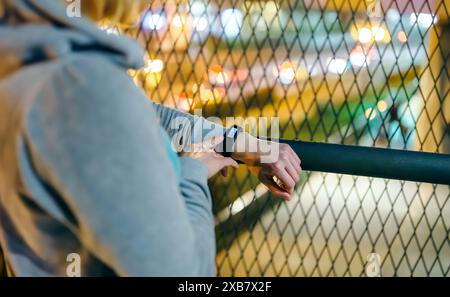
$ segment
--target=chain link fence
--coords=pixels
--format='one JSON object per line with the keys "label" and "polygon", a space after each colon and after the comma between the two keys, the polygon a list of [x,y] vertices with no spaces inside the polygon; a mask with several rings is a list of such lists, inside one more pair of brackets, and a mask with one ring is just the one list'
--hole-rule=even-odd
{"label": "chain link fence", "polygon": [[[450,26],[449,22],[450,0],[411,1],[377,0],[294,0],[267,1],[255,0],[171,0],[154,1],[143,17],[139,28],[122,32],[117,28],[103,27],[110,34],[129,34],[141,42],[148,52],[146,69],[130,73],[152,100],[189,112],[200,109],[204,116],[233,117],[277,116],[280,120],[281,138],[440,153],[450,153],[450,116],[449,82]],[[272,197],[246,167],[242,166],[228,177],[218,177],[211,181],[216,219],[217,247],[217,273],[221,276],[448,276],[450,272],[450,186],[316,172],[305,172],[290,202],[283,203]]]}
{"label": "chain link fence", "polygon": [[[441,153],[450,152],[449,137],[450,110],[448,65],[450,49],[449,1],[286,0],[275,1],[247,0],[155,0],[143,17],[139,30],[127,31],[147,48],[148,64],[145,69],[131,74],[152,100],[189,112],[200,109],[203,116],[234,117],[279,116],[282,138]],[[450,186],[315,172],[304,173],[290,203],[282,203],[271,196],[246,167],[242,166],[228,177],[218,177],[211,181],[217,225],[217,270],[219,276],[448,276],[450,272]],[[111,33],[118,33],[116,28],[104,28]]]}

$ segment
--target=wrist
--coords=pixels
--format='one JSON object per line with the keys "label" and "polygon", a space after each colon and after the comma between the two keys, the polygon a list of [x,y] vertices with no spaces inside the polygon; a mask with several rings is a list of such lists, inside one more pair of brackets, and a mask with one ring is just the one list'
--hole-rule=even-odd
{"label": "wrist", "polygon": [[247,133],[244,132],[239,134],[235,142],[233,149],[232,158],[245,163],[248,165],[256,165],[260,163],[261,156],[261,152],[265,151],[266,141],[263,141]]}

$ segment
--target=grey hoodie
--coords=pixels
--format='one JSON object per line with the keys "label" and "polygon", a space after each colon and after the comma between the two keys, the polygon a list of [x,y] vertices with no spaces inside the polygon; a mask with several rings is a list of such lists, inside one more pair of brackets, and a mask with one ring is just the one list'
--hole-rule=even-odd
{"label": "grey hoodie", "polygon": [[[210,194],[207,185],[207,169],[199,161],[189,158],[179,158],[165,148],[161,128],[170,136],[182,132],[196,143],[198,136],[223,135],[223,127],[213,125],[206,121],[150,102],[127,74],[126,69],[142,67],[143,63],[143,50],[133,41],[127,38],[106,34],[85,19],[66,17],[64,7],[55,0],[0,0],[6,7],[6,15],[0,23],[0,242],[12,273],[19,276],[65,276],[68,269],[74,269],[73,254],[81,261],[81,274],[87,276],[106,275],[135,276],[190,276],[214,274],[215,245]],[[172,120],[178,117],[185,119],[184,125],[171,127]],[[180,164],[179,181],[175,164]]]}

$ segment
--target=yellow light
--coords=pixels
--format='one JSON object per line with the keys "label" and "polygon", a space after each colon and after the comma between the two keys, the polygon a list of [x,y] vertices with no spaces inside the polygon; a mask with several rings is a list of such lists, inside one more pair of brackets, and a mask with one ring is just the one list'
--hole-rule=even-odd
{"label": "yellow light", "polygon": [[310,74],[308,68],[304,65],[302,64],[297,68],[296,73],[296,79],[299,80],[305,80],[309,78]]}
{"label": "yellow light", "polygon": [[387,101],[382,100],[377,103],[377,107],[380,112],[383,112],[387,110],[388,106],[386,102]]}
{"label": "yellow light", "polygon": [[147,73],[161,73],[164,68],[164,64],[162,60],[156,59],[154,60],[148,60],[147,67],[143,70]]}
{"label": "yellow light", "polygon": [[192,88],[192,92],[195,94],[198,94],[202,104],[207,104],[207,103],[215,101],[215,99],[216,99],[212,90],[205,87],[204,83],[200,85],[194,84]]}
{"label": "yellow light", "polygon": [[373,26],[372,29],[372,33],[376,41],[382,41],[384,38],[386,34],[386,31],[381,27],[377,26]]}
{"label": "yellow light", "polygon": [[372,31],[367,28],[362,28],[359,30],[358,37],[358,38],[360,42],[365,44],[370,42],[371,41],[373,36],[372,35]]}
{"label": "yellow light", "polygon": [[181,28],[184,26],[185,22],[185,21],[180,15],[176,15],[173,19],[172,21],[172,25],[176,27]]}
{"label": "yellow light", "polygon": [[200,92],[200,98],[203,103],[207,103],[211,101],[214,101],[215,98],[213,92],[211,91],[212,90],[206,89]]}
{"label": "yellow light", "polygon": [[145,76],[145,81],[144,79],[146,89],[150,89],[154,88],[158,85],[161,80],[161,73],[147,73]]}

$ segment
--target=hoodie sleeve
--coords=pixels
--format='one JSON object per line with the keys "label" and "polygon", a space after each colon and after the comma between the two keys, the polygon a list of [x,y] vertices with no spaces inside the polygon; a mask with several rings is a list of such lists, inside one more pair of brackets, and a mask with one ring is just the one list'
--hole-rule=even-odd
{"label": "hoodie sleeve", "polygon": [[181,189],[176,180],[176,176],[163,145],[157,116],[148,100],[125,73],[111,64],[90,58],[79,58],[55,73],[55,79],[43,88],[43,92],[29,112],[25,138],[37,174],[56,197],[63,202],[68,224],[86,248],[118,274],[124,276],[209,276],[213,275],[215,254],[214,225],[211,209],[211,198],[207,183],[207,169],[202,163],[194,159],[182,158],[182,172]]}
{"label": "hoodie sleeve", "polygon": [[210,121],[202,117],[183,112],[157,103],[152,103],[154,109],[158,114],[160,118],[161,124],[168,134],[174,139],[175,139],[178,145],[178,150],[181,151],[190,144],[203,142],[205,140],[215,136],[223,136],[226,129],[215,121]]}

